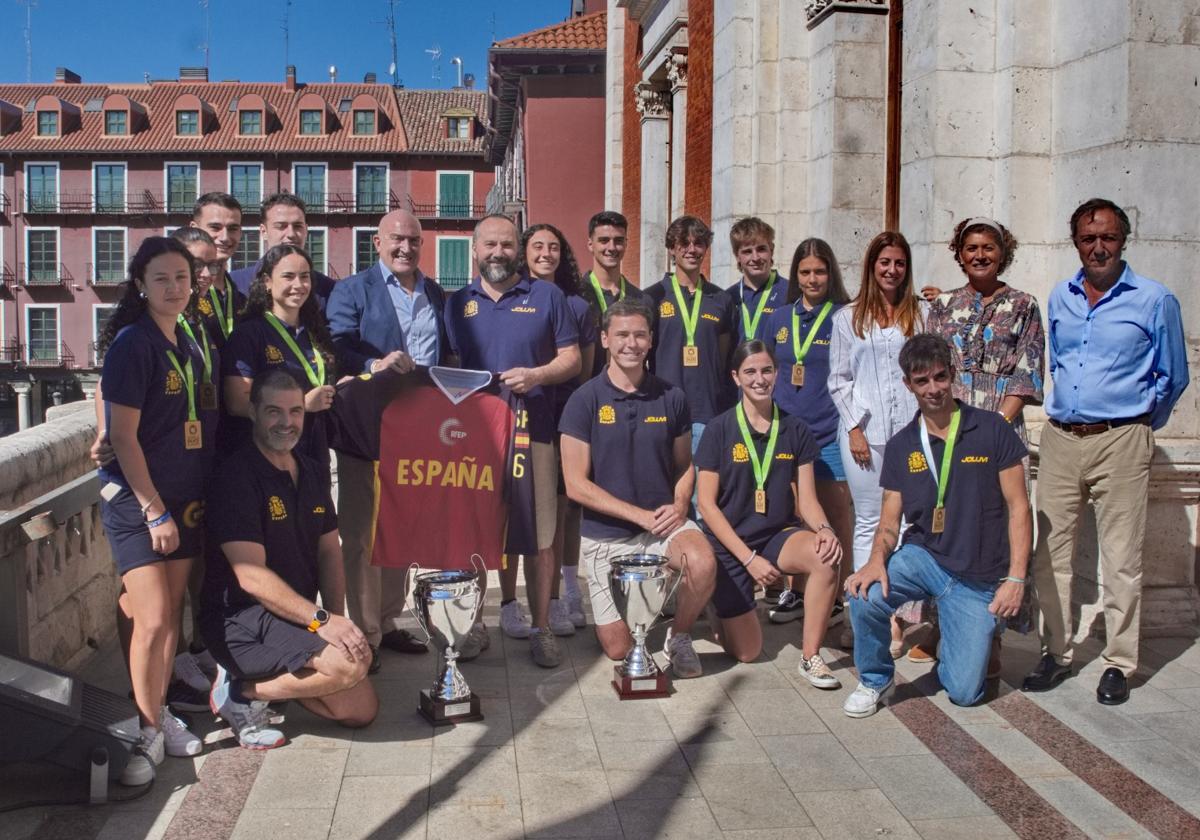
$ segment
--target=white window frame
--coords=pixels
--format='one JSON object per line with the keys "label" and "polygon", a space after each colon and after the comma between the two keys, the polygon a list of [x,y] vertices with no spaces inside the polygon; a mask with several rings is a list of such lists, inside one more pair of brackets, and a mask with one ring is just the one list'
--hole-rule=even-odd
{"label": "white window frame", "polygon": [[[24,230],[25,234],[24,244],[25,270],[24,276],[17,278],[17,283],[28,284],[30,275],[31,267],[29,256],[29,235],[33,232],[53,231],[55,233],[57,261],[61,267],[63,263],[61,231],[61,226],[26,226]],[[45,284],[32,284],[36,286]]]}
{"label": "white window frame", "polygon": [[97,237],[96,235],[98,231],[121,231],[124,235],[124,246],[123,262],[127,265],[130,259],[129,244],[129,231],[128,227],[116,226],[93,226],[91,238],[91,263],[94,277],[88,278],[88,282],[94,284],[98,282],[96,275],[98,271],[97,246]]}
{"label": "white window frame", "polygon": [[91,165],[91,174],[92,212],[97,213],[97,198],[98,194],[97,183],[97,166],[122,166],[124,170],[123,185],[123,204],[120,212],[128,212],[128,202],[129,192],[128,188],[129,168],[128,163],[123,161],[94,161]]}
{"label": "white window frame", "polygon": [[469,189],[468,192],[468,212],[464,218],[470,218],[472,209],[474,206],[474,184],[473,171],[469,170],[442,170],[438,169],[435,174],[435,183],[436,187],[435,196],[436,203],[435,208],[437,214],[437,218],[442,218],[441,213],[442,202],[441,199],[441,176],[444,174],[462,174],[467,176]]}
{"label": "white window frame", "polygon": [[[359,269],[357,265],[357,244],[359,232],[368,232],[373,236],[378,233],[378,228],[369,226],[356,226],[352,228],[351,259],[352,274],[358,273]],[[379,262],[378,252],[376,252],[374,261],[370,264],[373,265]]]}
{"label": "white window frame", "polygon": [[325,206],[322,211],[328,212],[330,198],[329,189],[329,173],[330,165],[328,162],[316,161],[294,161],[291,165],[290,178],[291,176],[291,192],[298,196],[298,191],[296,185],[296,168],[299,166],[307,166],[311,167],[320,166],[324,168],[323,191],[325,199]]}
{"label": "white window frame", "polygon": [[[440,268],[440,243],[444,240],[458,240],[467,242],[469,262],[473,259],[470,250],[470,244],[473,237],[469,235],[437,235],[435,238],[435,277],[440,284],[442,276]],[[470,283],[470,275],[467,282]],[[473,272],[468,273],[473,275]]]}
{"label": "white window frame", "polygon": [[59,161],[27,160],[24,167],[25,185],[25,196],[24,208],[27,212],[29,208],[29,202],[30,166],[54,166],[55,170],[55,201],[54,212],[60,212],[61,188],[61,165]]}
{"label": "white window frame", "polygon": [[320,266],[314,265],[314,270],[327,275],[328,271],[329,251],[330,245],[329,230],[328,226],[306,226],[307,234],[316,231],[324,232],[325,243],[324,264]]}
{"label": "white window frame", "polygon": [[24,306],[24,324],[25,330],[24,334],[26,338],[24,353],[25,363],[29,364],[31,360],[31,352],[32,348],[30,326],[30,314],[32,310],[53,310],[55,314],[56,333],[58,346],[57,353],[61,354],[63,339],[61,313],[61,304],[57,303],[49,304],[38,303],[38,304],[29,303]]}
{"label": "white window frame", "polygon": [[[260,204],[265,197],[264,192],[265,164],[260,161],[231,160],[227,164],[227,191],[230,195],[234,195],[232,183],[232,167],[236,165],[239,166],[259,166],[259,190],[260,196],[259,200]],[[260,208],[253,208],[248,212],[257,213]],[[243,208],[243,214],[247,213],[247,209]]]}
{"label": "white window frame", "polygon": [[353,212],[358,212],[357,191],[358,182],[357,173],[360,167],[373,167],[377,168],[381,166],[385,168],[385,207],[382,212],[386,213],[390,212],[390,178],[391,172],[390,163],[386,161],[367,161],[353,163]]}
{"label": "white window frame", "polygon": [[100,310],[105,309],[116,310],[117,305],[108,303],[92,303],[91,329],[92,333],[92,355],[90,367],[95,368],[101,367],[98,344],[99,340],[98,321],[97,316]]}
{"label": "white window frame", "polygon": [[[202,174],[202,168],[199,161],[174,161],[168,160],[163,163],[163,174],[162,178],[163,188],[163,212],[171,214],[169,199],[169,179],[168,174],[170,166],[196,166],[196,200],[204,193],[201,182]],[[185,212],[191,214],[190,208],[186,211],[173,211],[181,213]]]}

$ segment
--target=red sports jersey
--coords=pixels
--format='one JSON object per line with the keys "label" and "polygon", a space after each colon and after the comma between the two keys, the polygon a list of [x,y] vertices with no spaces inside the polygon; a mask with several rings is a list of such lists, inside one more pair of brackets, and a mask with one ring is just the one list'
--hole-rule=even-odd
{"label": "red sports jersey", "polygon": [[334,447],[351,455],[377,461],[375,525],[372,565],[405,568],[415,563],[426,569],[472,569],[472,555],[478,555],[489,570],[499,568],[505,553],[536,553],[532,485],[525,411],[518,396],[489,384],[489,374],[434,368],[403,376],[389,372],[355,379],[339,386],[334,406]]}

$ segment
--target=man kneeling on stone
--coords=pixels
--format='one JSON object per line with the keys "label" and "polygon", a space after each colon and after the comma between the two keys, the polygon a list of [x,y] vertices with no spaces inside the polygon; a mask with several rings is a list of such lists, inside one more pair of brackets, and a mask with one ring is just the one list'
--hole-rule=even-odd
{"label": "man kneeling on stone", "polygon": [[335,513],[325,476],[315,462],[293,451],[304,425],[303,389],[293,376],[284,370],[270,370],[253,379],[250,396],[253,439],[239,452],[230,454],[217,469],[207,501],[208,538],[221,549],[206,569],[201,630],[219,667],[210,698],[211,710],[228,722],[243,747],[266,750],[283,744],[285,735],[269,725],[268,703],[294,699],[312,713],[350,727],[368,726],[376,716],[379,701],[366,674],[371,661],[369,645],[361,630],[344,616],[345,582]]}
{"label": "man kneeling on stone", "polygon": [[[937,602],[942,634],[936,674],[953,704],[968,706],[982,699],[992,636],[999,620],[1015,615],[1022,601],[1031,543],[1031,516],[1022,463],[1027,450],[1001,414],[975,409],[952,398],[954,376],[949,345],[939,335],[919,334],[906,341],[898,357],[905,384],[918,402],[919,414],[887,443],[879,481],[884,490],[882,511],[869,563],[845,581],[855,634],[854,659],[862,681],[842,706],[848,717],[870,717],[893,686],[894,664],[889,652],[891,615],[906,602],[931,598]],[[901,516],[909,524],[900,539]]]}

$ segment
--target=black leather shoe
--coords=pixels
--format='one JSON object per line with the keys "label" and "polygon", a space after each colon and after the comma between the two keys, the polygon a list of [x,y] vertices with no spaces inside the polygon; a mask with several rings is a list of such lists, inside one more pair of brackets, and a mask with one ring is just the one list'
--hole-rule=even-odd
{"label": "black leather shoe", "polygon": [[1052,654],[1045,654],[1037,666],[1024,680],[1022,686],[1022,691],[1031,692],[1041,692],[1051,690],[1065,679],[1071,675],[1071,669],[1069,665],[1059,665]]}
{"label": "black leather shoe", "polygon": [[1110,667],[1105,670],[1099,682],[1096,693],[1098,702],[1105,705],[1118,705],[1125,702],[1129,696],[1128,682],[1126,677],[1118,668]]}
{"label": "black leather shoe", "polygon": [[398,629],[382,634],[380,646],[396,652],[407,654],[426,654],[428,650],[425,643],[420,641],[406,630]]}
{"label": "black leather shoe", "polygon": [[381,662],[378,647],[370,646],[371,656],[371,662],[368,668],[368,674],[372,675],[378,672],[381,667]]}

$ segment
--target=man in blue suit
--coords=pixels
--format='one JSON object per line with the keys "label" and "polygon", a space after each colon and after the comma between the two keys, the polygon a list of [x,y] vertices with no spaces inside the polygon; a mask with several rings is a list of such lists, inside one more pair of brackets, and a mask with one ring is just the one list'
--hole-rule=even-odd
{"label": "man in blue suit", "polygon": [[[275,245],[288,244],[303,248],[307,248],[306,206],[298,196],[288,193],[275,193],[262,202],[259,228],[263,254]],[[312,271],[312,293],[317,298],[322,312],[326,312],[328,299],[336,283],[333,279],[317,271]],[[250,287],[261,268],[262,263],[260,259],[255,265],[235,270],[229,275],[237,289],[244,295],[248,295]]]}
{"label": "man in blue suit", "polygon": [[[423,232],[417,218],[407,211],[397,210],[383,216],[373,241],[380,260],[369,268],[337,283],[325,309],[341,375],[372,373],[392,367],[405,371],[411,362],[425,367],[450,362],[443,317],[446,296],[436,281],[423,275],[419,268]],[[338,452],[339,521],[346,572],[349,613],[366,636],[373,650],[371,673],[379,669],[378,650],[380,646],[403,653],[425,653],[425,646],[398,625],[405,605],[405,570],[373,567],[370,562],[374,501],[374,469],[372,463]]]}

